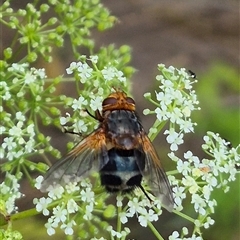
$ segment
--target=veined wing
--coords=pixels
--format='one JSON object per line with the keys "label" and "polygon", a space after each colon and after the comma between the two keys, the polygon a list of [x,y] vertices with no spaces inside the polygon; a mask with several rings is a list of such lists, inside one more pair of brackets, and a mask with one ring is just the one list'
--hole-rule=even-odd
{"label": "veined wing", "polygon": [[77,182],[89,175],[91,171],[98,171],[108,162],[107,147],[105,135],[101,128],[99,128],[83,140],[78,144],[68,153],[66,157],[60,160],[53,165],[47,172],[42,183],[40,191],[44,192],[49,191],[52,187],[56,187],[58,185],[65,185],[70,182]]}
{"label": "veined wing", "polygon": [[[166,174],[164,170],[161,165],[160,161],[156,152],[150,140],[145,133],[142,133],[139,141],[141,142],[141,149],[145,154],[145,166],[144,170],[141,171],[141,173],[148,183],[155,196],[160,198],[162,204],[168,211],[172,211],[173,209],[174,202],[170,185]],[[135,160],[138,162],[138,159]],[[142,163],[138,163],[139,165]]]}

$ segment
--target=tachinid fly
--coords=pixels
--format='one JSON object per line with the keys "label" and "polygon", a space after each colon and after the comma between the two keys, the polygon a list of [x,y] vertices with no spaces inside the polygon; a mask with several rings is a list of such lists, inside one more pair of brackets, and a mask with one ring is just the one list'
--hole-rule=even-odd
{"label": "tachinid fly", "polygon": [[164,207],[170,211],[173,209],[173,200],[172,193],[168,179],[161,165],[160,161],[154,148],[142,126],[135,110],[135,104],[134,100],[121,91],[117,91],[110,94],[102,103],[102,114],[97,110],[94,117],[99,121],[99,127],[85,138],[70,151],[67,156],[59,161],[50,168],[46,174],[41,187],[41,191],[48,191],[57,184],[64,185],[71,181],[78,181],[89,176],[92,171],[96,171],[100,173],[101,184],[110,192],[122,192],[129,193],[137,187],[141,188],[147,197],[147,195],[141,184],[143,178],[146,180],[154,195],[160,199]]}

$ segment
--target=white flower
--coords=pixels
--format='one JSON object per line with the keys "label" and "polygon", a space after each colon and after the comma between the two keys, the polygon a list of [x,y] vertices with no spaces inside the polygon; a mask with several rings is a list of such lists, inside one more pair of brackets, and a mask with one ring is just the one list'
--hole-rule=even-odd
{"label": "white flower", "polygon": [[182,122],[182,119],[180,119],[184,116],[183,115],[180,109],[178,108],[174,108],[173,110],[169,115],[169,119],[172,123],[176,123],[175,122],[179,124],[179,122]]}
{"label": "white flower", "polygon": [[120,82],[126,82],[126,76],[125,78],[122,71],[116,71],[115,76]]}
{"label": "white flower", "polygon": [[168,134],[167,138],[166,139],[169,144],[171,144],[170,147],[171,151],[175,151],[178,150],[178,145],[182,144],[183,142],[183,134],[180,134],[176,132],[175,131],[172,127],[170,130],[165,130],[164,134],[166,135]]}
{"label": "white flower", "polygon": [[180,158],[177,162],[177,168],[178,172],[183,174],[184,176],[188,175],[190,170],[191,170],[190,163],[191,162],[186,161],[182,161]]}
{"label": "white flower", "polygon": [[174,231],[170,237],[169,235],[169,240],[180,240],[182,239],[178,236],[180,236],[178,232],[176,231]]}
{"label": "white flower", "polygon": [[59,205],[53,208],[53,213],[54,221],[57,223],[61,222],[60,221],[64,223],[66,221],[67,217],[67,210],[63,208],[62,209]]}
{"label": "white flower", "polygon": [[78,211],[78,206],[76,202],[72,199],[70,199],[67,203],[67,211],[70,213],[74,213]]}
{"label": "white flower", "polygon": [[54,200],[59,199],[61,198],[63,193],[64,193],[64,188],[60,185],[58,185],[51,188],[51,186],[48,193],[48,196]]}
{"label": "white flower", "polygon": [[194,132],[194,125],[196,125],[196,123],[192,123],[191,119],[188,120],[178,119],[178,122],[177,123],[179,124],[180,130],[184,132],[185,133]]}
{"label": "white flower", "polygon": [[19,185],[18,180],[15,176],[8,173],[6,173],[5,180],[4,182],[0,183],[0,191],[1,201],[2,199],[5,203],[5,209],[8,215],[14,212],[17,212],[18,208],[15,205],[15,201],[25,195],[21,193],[19,189],[20,189],[20,183]]}
{"label": "white flower", "polygon": [[45,225],[46,229],[47,227],[47,232],[49,236],[54,235],[55,234],[55,230],[53,226],[53,219],[51,218],[49,218],[47,223]]}
{"label": "white flower", "polygon": [[24,122],[20,121],[15,125],[17,126],[13,126],[9,131],[9,135],[17,137],[20,137],[22,135],[22,131],[23,123]]}
{"label": "white flower", "polygon": [[91,188],[88,187],[84,190],[85,189],[81,190],[80,195],[81,193],[81,200],[84,202],[90,202],[88,203],[94,202],[94,193]]}
{"label": "white flower", "polygon": [[218,181],[216,177],[209,173],[205,173],[207,174],[202,175],[202,179],[206,181],[207,182],[209,187],[212,189],[217,186]]}
{"label": "white flower", "polygon": [[191,203],[195,204],[194,205],[194,207],[195,211],[199,213],[204,216],[206,213],[206,209],[205,209],[207,205],[205,199],[204,199],[197,194],[193,194],[192,197]]}
{"label": "white flower", "polygon": [[45,216],[48,216],[49,214],[49,210],[47,209],[48,205],[52,202],[52,199],[43,197],[39,199],[35,198],[33,199],[33,203],[36,204],[36,210],[39,212],[43,212],[44,217]]}
{"label": "white flower", "polygon": [[105,66],[103,70],[101,70],[103,76],[106,81],[111,81],[115,76],[116,70],[115,68],[110,66],[111,67],[107,67]]}
{"label": "white flower", "polygon": [[90,204],[86,206],[85,210],[85,214],[83,215],[83,219],[87,220],[88,221],[92,219],[92,214],[94,207],[93,203],[90,203]]}
{"label": "white flower", "polygon": [[88,178],[84,178],[86,179],[82,179],[80,183],[80,186],[84,188],[88,187],[89,188],[91,189],[92,188],[92,184],[90,182]]}
{"label": "white flower", "polygon": [[96,55],[92,55],[94,56],[90,56],[90,61],[92,61],[92,63],[96,64],[98,61],[98,56]]}
{"label": "white flower", "polygon": [[60,124],[63,125],[64,125],[70,121],[71,117],[69,113],[66,113],[66,117],[60,117]]}
{"label": "white flower", "polygon": [[36,75],[35,77],[31,72],[29,72],[25,73],[25,75],[24,80],[25,84],[29,84],[33,83],[36,79]]}
{"label": "white flower", "polygon": [[39,175],[41,176],[39,176],[34,180],[36,180],[35,185],[34,183],[35,188],[40,189],[41,187],[42,182],[44,178],[42,177],[44,176]]}
{"label": "white flower", "polygon": [[206,200],[209,200],[210,199],[210,195],[212,190],[208,185],[204,185],[206,186],[203,186],[202,191],[203,195]]}
{"label": "white flower", "polygon": [[126,236],[130,233],[130,229],[125,227],[121,232],[118,232],[114,230],[112,226],[109,226],[105,229],[110,232],[111,236],[112,237],[116,237],[117,239],[124,238],[124,240]]}
{"label": "white flower", "polygon": [[19,63],[14,63],[11,65],[12,66],[8,68],[8,71],[12,72],[16,72],[14,71],[19,72],[20,72],[24,73],[26,68],[28,67],[28,63],[18,64]]}
{"label": "white flower", "polygon": [[151,209],[150,208],[148,212],[144,207],[141,212],[141,214],[138,218],[138,220],[141,226],[146,227],[147,227],[148,221],[153,222],[153,221],[157,221],[158,219],[158,215]]}
{"label": "white flower", "polygon": [[7,148],[9,151],[15,148],[17,145],[14,141],[14,138],[12,137],[7,137],[3,139],[2,147],[3,149]]}
{"label": "white flower", "polygon": [[187,227],[183,227],[182,230],[183,235],[187,235],[189,232]]}
{"label": "white flower", "polygon": [[113,237],[117,236],[115,237],[120,238],[122,237],[122,234],[114,230],[112,226],[109,226],[105,229],[110,232],[112,237]]}
{"label": "white flower", "polygon": [[35,136],[35,128],[34,124],[29,124],[26,129],[27,133],[31,136],[31,138]]}
{"label": "white flower", "polygon": [[136,212],[142,212],[143,206],[142,208],[141,202],[137,199],[139,198],[134,197],[131,201],[130,199],[128,203],[129,209],[128,207],[127,215],[128,217],[132,217]]}
{"label": "white flower", "polygon": [[67,74],[72,74],[73,72],[77,67],[77,63],[76,62],[72,62],[70,65],[70,67],[66,69]]}
{"label": "white flower", "polygon": [[117,201],[116,206],[118,207],[122,207],[123,205],[123,201],[122,203],[123,199],[123,196],[121,195],[117,195],[116,199]]}
{"label": "white flower", "polygon": [[85,122],[84,121],[80,119],[81,120],[79,120],[73,125],[74,129],[73,131],[76,132],[81,132],[79,133],[86,132],[87,132],[88,129]]}
{"label": "white flower", "polygon": [[12,96],[11,95],[9,91],[8,90],[8,89],[3,90],[5,91],[3,95],[2,93],[2,96],[1,96],[3,100],[7,101],[7,100],[11,99]]}
{"label": "white flower", "polygon": [[160,106],[162,107],[157,107],[155,110],[156,116],[157,118],[160,122],[163,121],[167,120],[168,118],[166,114],[167,106],[163,105]]}
{"label": "white flower", "polygon": [[87,79],[91,77],[93,71],[92,67],[91,69],[87,63],[83,63],[83,64],[79,62],[78,65],[78,69],[77,67],[78,74],[80,77],[80,81],[81,83],[85,83]]}
{"label": "white flower", "polygon": [[73,101],[72,108],[75,110],[73,111],[80,110],[82,109],[82,105],[87,105],[87,100],[83,98],[85,97],[81,96],[77,99],[79,100],[74,99]]}
{"label": "white flower", "polygon": [[201,236],[197,236],[194,234],[189,238],[184,238],[187,240],[203,240]]}
{"label": "white flower", "polygon": [[206,221],[203,226],[204,226],[205,229],[210,227],[210,225],[212,225],[216,222],[214,220],[209,217],[208,218],[207,216]]}
{"label": "white flower", "polygon": [[32,72],[33,70],[34,75],[35,75],[41,79],[43,79],[47,77],[45,71],[45,69],[44,68],[40,69],[31,68]]}
{"label": "white flower", "polygon": [[73,231],[74,232],[72,227],[77,224],[76,223],[73,219],[72,221],[71,221],[66,224],[62,224],[60,228],[63,229],[64,229],[65,234],[68,235],[73,235]]}
{"label": "white flower", "polygon": [[194,163],[195,167],[196,165],[197,167],[200,162],[199,158],[196,156],[195,157],[191,151],[186,151],[188,152],[184,153],[184,158],[189,161]]}
{"label": "white flower", "polygon": [[21,112],[20,111],[16,113],[16,119],[20,121],[24,122],[26,119],[25,115]]}
{"label": "white flower", "polygon": [[179,187],[175,186],[177,187],[173,187],[172,191],[173,190],[174,197],[174,201],[176,204],[178,208],[178,210],[182,210],[182,200],[186,198],[185,188],[183,187]]}
{"label": "white flower", "polygon": [[124,224],[128,222],[127,213],[125,212],[120,212],[119,215],[120,221]]}
{"label": "white flower", "polygon": [[76,181],[72,182],[68,182],[66,186],[65,185],[66,192],[70,194],[80,190],[80,187],[78,185]]}
{"label": "white flower", "polygon": [[100,112],[102,108],[102,101],[103,101],[102,97],[98,96],[93,96],[90,102],[90,106],[93,111],[99,110]]}

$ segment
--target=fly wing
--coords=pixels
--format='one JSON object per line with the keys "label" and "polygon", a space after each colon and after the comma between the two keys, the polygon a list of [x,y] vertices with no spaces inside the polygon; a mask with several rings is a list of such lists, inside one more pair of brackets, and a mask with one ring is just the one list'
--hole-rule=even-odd
{"label": "fly wing", "polygon": [[[141,173],[143,176],[147,181],[151,189],[155,196],[160,198],[162,204],[168,211],[172,211],[173,209],[174,202],[170,185],[166,174],[164,170],[161,165],[160,161],[156,152],[150,140],[145,133],[142,133],[141,139],[140,141],[142,144],[141,149],[145,154],[145,166],[143,170],[140,169]],[[139,159],[136,159],[136,160],[139,166],[142,163],[138,163]]]}
{"label": "fly wing", "polygon": [[106,142],[105,135],[101,129],[99,129],[94,132],[84,139],[78,144],[68,153],[66,157],[60,160],[53,165],[47,172],[42,183],[40,190],[43,192],[49,191],[50,189],[55,187],[58,185],[65,185],[70,182],[78,182],[82,179],[87,177],[91,171],[98,171],[108,162],[107,147]]}

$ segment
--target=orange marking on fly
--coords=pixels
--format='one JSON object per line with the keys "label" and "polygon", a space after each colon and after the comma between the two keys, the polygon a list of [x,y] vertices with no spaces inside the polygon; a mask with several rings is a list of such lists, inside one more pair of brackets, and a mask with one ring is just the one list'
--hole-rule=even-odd
{"label": "orange marking on fly", "polygon": [[83,151],[86,149],[88,149],[99,150],[102,146],[106,144],[106,137],[103,131],[99,131],[99,133],[98,134],[94,133],[95,134],[91,134],[80,142],[76,147],[69,152],[69,154],[78,155]]}
{"label": "orange marking on fly", "polygon": [[112,93],[105,99],[104,100],[102,104],[103,109],[103,113],[107,111],[125,109],[123,110],[135,111],[135,101],[130,97],[128,97],[126,93],[118,91]]}
{"label": "orange marking on fly", "polygon": [[162,168],[161,163],[159,160],[159,159],[156,152],[153,147],[152,143],[151,143],[149,138],[146,135],[142,137],[143,141],[143,150],[147,153],[151,155],[153,162],[154,165],[159,168]]}

